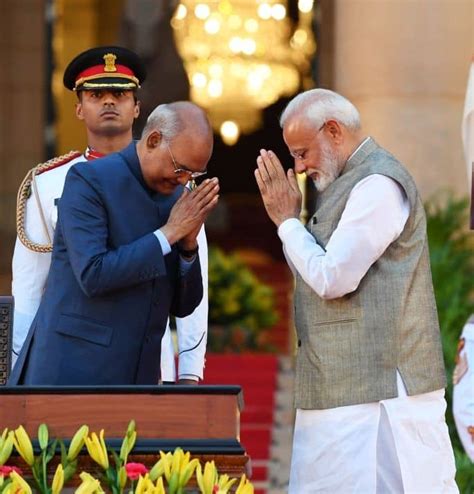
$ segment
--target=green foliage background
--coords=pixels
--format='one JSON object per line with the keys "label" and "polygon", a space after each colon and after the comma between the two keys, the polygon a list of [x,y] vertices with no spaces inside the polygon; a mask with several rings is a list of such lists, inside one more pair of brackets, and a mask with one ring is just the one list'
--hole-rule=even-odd
{"label": "green foliage background", "polygon": [[272,288],[260,282],[256,277],[236,254],[226,254],[221,250],[212,246],[209,250],[209,321],[208,350],[213,351],[227,351],[238,352],[242,350],[271,350],[270,346],[265,342],[265,330],[275,324],[278,318],[275,308],[274,295]]}
{"label": "green foliage background", "polygon": [[456,480],[462,494],[474,493],[474,466],[464,451],[457,433],[452,413],[452,378],[458,341],[462,329],[468,318],[474,311],[474,233],[468,231],[468,201],[456,199],[449,195],[444,195],[439,199],[430,201],[426,204],[427,218],[427,226],[433,281],[441,330],[448,385],[446,396],[448,404],[446,417],[455,453],[457,472]]}

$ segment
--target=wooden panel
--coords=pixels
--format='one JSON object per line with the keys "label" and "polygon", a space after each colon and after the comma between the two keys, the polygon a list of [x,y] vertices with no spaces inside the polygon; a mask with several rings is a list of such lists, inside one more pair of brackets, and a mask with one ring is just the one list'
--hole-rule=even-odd
{"label": "wooden panel", "polygon": [[136,421],[138,435],[141,439],[154,438],[166,439],[170,438],[203,438],[214,439],[239,437],[239,416],[238,397],[234,395],[204,394],[159,394],[155,395],[137,394],[36,394],[8,395],[0,396],[0,426],[14,429],[21,423],[32,437],[36,437],[37,427],[43,422],[48,424],[52,436],[63,437],[70,437],[81,424],[87,424],[92,432],[105,428],[106,437],[122,437],[131,418]]}
{"label": "wooden panel", "polygon": [[138,436],[142,439],[172,439],[176,438],[199,439],[239,439],[240,409],[243,403],[239,386],[159,386],[103,388],[87,388],[63,389],[54,387],[41,389],[5,386],[0,388],[0,427],[13,429],[22,424],[31,436],[36,437],[38,426],[43,422],[48,424],[52,436],[67,438],[71,436],[81,424],[87,424],[92,432],[105,428],[106,438],[122,438],[130,420],[136,420]]}

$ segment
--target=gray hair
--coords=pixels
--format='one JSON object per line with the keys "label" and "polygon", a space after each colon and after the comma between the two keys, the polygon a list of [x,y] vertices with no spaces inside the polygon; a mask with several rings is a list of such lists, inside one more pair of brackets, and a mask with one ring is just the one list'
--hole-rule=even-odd
{"label": "gray hair", "polygon": [[150,132],[157,129],[162,135],[165,140],[171,140],[184,129],[185,126],[183,121],[176,106],[172,104],[161,104],[155,108],[149,116],[142,132],[142,138]]}
{"label": "gray hair", "polygon": [[340,94],[330,90],[318,88],[306,91],[293,98],[287,105],[280,118],[280,125],[283,129],[289,119],[297,115],[306,118],[318,128],[330,119],[335,120],[342,124],[351,131],[355,131],[359,130],[361,125],[359,112],[351,102]]}

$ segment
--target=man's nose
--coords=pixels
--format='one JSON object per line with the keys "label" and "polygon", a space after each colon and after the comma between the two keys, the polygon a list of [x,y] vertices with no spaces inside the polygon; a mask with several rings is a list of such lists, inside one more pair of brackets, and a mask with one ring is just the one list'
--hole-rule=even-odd
{"label": "man's nose", "polygon": [[108,92],[106,93],[104,93],[102,100],[103,104],[106,105],[115,104],[115,98],[113,94]]}
{"label": "man's nose", "polygon": [[189,177],[188,175],[183,173],[183,174],[178,175],[178,181],[180,184],[181,185],[185,186],[188,182],[189,181]]}
{"label": "man's nose", "polygon": [[306,165],[304,164],[304,160],[303,160],[299,158],[295,158],[294,161],[294,168],[296,173],[298,174],[302,173],[306,171]]}

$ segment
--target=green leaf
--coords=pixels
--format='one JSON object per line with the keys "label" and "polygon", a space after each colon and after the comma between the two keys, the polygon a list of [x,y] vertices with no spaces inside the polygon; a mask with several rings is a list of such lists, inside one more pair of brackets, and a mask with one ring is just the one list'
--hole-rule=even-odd
{"label": "green leaf", "polygon": [[47,463],[55,456],[57,447],[58,441],[56,438],[51,444],[45,457],[45,462]]}

